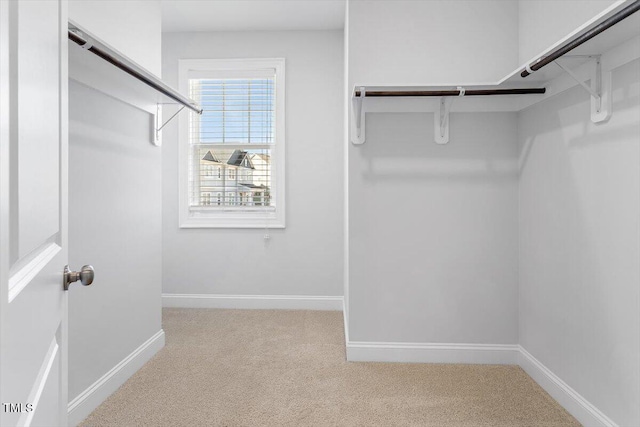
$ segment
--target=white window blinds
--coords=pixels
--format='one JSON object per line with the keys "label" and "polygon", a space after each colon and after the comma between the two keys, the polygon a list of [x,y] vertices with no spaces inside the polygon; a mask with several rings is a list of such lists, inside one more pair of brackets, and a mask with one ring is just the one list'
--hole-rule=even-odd
{"label": "white window blinds", "polygon": [[275,148],[275,75],[269,76],[262,75],[257,77],[209,78],[189,79],[189,94],[203,109],[203,115],[190,114],[189,138],[191,151],[190,168],[190,206],[195,208],[218,209],[229,211],[256,211],[275,208],[274,191],[272,187],[272,155]]}
{"label": "white window blinds", "polygon": [[203,115],[192,115],[193,123],[190,130],[191,140],[198,143],[265,144],[273,143],[274,139],[275,100],[274,91],[274,77],[269,78],[237,79],[190,79],[190,97],[200,104],[203,109]]}

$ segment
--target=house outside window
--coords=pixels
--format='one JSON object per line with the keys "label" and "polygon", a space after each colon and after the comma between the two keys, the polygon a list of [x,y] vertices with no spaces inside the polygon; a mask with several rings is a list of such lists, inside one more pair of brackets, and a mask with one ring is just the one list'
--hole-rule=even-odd
{"label": "house outside window", "polygon": [[[180,88],[203,107],[203,114],[190,113],[187,119],[180,122],[180,228],[285,228],[284,169],[284,59],[255,59],[251,60],[180,60]],[[216,194],[215,203],[211,199],[211,194]]]}

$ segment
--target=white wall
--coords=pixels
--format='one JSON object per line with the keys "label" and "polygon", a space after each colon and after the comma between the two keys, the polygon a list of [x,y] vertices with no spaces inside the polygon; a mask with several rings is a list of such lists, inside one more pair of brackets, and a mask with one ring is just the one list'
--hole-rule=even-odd
{"label": "white wall", "polygon": [[427,119],[426,114],[370,114],[367,123],[367,143],[350,151],[350,339],[354,341],[397,342],[443,342],[508,344],[517,342],[517,178],[516,113],[461,113],[451,115],[451,141],[445,147],[433,143],[433,120]]}
{"label": "white wall", "polygon": [[[142,110],[72,80],[69,91],[69,166],[69,218],[70,266],[78,270],[83,264],[93,264],[96,271],[95,281],[90,287],[81,288],[75,283],[69,293],[69,399],[73,400],[161,329],[161,149],[150,144],[150,115]],[[150,1],[126,2],[74,2],[70,4],[70,15],[78,23],[143,64],[158,74],[161,53],[159,3]],[[132,78],[123,72],[118,78],[125,82]],[[74,61],[69,64],[70,70],[80,65]],[[128,39],[138,40],[132,44],[123,43]],[[93,409],[85,406],[80,412]],[[116,87],[119,82],[110,82]]]}
{"label": "white wall", "polygon": [[156,75],[161,76],[161,9],[159,0],[69,0],[69,19],[86,29],[105,42]]}
{"label": "white wall", "polygon": [[617,0],[523,0],[519,0],[519,64],[523,64],[528,61],[536,59],[546,49],[604,10],[611,5],[617,2]]}
{"label": "white wall", "polygon": [[161,187],[150,183],[160,182],[161,150],[149,143],[148,114],[71,80],[70,85],[70,209],[70,265],[76,269],[85,264],[92,264],[96,271],[95,282],[87,288],[73,287],[69,293],[69,395],[72,399],[107,372],[139,346],[161,329],[160,308],[161,276]]}
{"label": "white wall", "polygon": [[[163,74],[169,84],[177,86],[178,58],[221,58],[282,57],[286,59],[286,181],[287,228],[269,230],[270,240],[263,240],[265,229],[178,229],[178,144],[177,121],[167,126],[164,136],[163,159],[163,293],[183,294],[286,295],[342,296],[343,246],[342,218],[343,208],[343,166],[342,135],[343,51],[341,31],[313,31],[309,32],[255,32],[177,33],[165,34],[163,40]],[[180,119],[187,120],[184,113]]]}
{"label": "white wall", "polygon": [[620,426],[640,425],[640,365],[640,298],[638,262],[640,255],[640,121],[640,60],[613,71],[613,114],[609,122],[596,125],[590,122],[589,96],[580,86],[522,112],[519,119],[519,138],[521,154],[520,191],[520,343],[524,348]]}
{"label": "white wall", "polygon": [[[451,118],[451,139],[448,145],[433,144],[433,115],[426,114],[367,114],[367,142],[362,146],[349,145],[349,337],[351,341],[395,342],[517,344],[517,134],[515,113],[453,114]],[[517,60],[517,4],[499,1],[445,2],[356,1],[350,3],[348,24],[349,38],[349,85],[392,83],[396,84],[495,81],[515,67]]]}
{"label": "white wall", "polygon": [[352,83],[369,85],[456,84],[474,82],[493,82],[503,77],[517,67],[518,35],[518,3],[498,0],[435,1],[361,0],[349,2],[350,57],[349,66]]}

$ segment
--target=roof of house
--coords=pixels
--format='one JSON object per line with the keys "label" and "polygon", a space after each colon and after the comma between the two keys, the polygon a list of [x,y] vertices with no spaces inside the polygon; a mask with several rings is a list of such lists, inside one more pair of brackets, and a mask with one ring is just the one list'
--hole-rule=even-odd
{"label": "roof of house", "polygon": [[240,185],[253,189],[267,189],[268,187],[262,184],[258,185],[251,183],[240,183]]}
{"label": "roof of house", "polygon": [[202,159],[203,160],[211,161],[212,162],[221,163],[219,159],[210,151],[207,151],[207,152],[205,155]]}
{"label": "roof of house", "polygon": [[218,153],[222,155],[224,159],[229,155],[227,162],[221,161],[210,149],[202,158],[202,160],[221,164],[225,163],[232,166],[241,167],[252,169],[256,169],[251,159],[251,155],[246,151],[236,149],[232,152],[229,150],[219,150]]}
{"label": "roof of house", "polygon": [[242,150],[235,150],[232,154],[227,162],[227,164],[235,166],[243,167],[252,169],[256,169],[255,168],[247,152]]}
{"label": "roof of house", "polygon": [[266,162],[270,162],[270,155],[266,154],[254,153],[251,157],[252,159],[257,157]]}

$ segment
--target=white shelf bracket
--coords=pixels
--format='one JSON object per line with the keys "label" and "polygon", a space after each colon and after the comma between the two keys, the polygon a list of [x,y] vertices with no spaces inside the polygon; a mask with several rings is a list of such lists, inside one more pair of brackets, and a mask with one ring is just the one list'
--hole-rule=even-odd
{"label": "white shelf bracket", "polygon": [[186,107],[183,106],[166,121],[162,123],[162,104],[158,103],[156,106],[156,114],[154,115],[154,119],[153,145],[158,146],[162,146],[162,135],[161,130]]}
{"label": "white shelf bracket", "polygon": [[364,99],[366,95],[366,91],[365,87],[359,87],[359,96],[355,96],[355,88],[352,98],[352,105],[353,117],[355,125],[355,135],[352,135],[352,143],[355,145],[360,145],[364,143],[366,134],[365,129],[365,118]]}
{"label": "white shelf bracket", "polygon": [[447,97],[441,97],[434,115],[434,139],[435,143],[440,144],[444,144],[448,143],[449,139],[449,114],[451,105],[453,100],[451,99],[447,100]]}
{"label": "white shelf bracket", "polygon": [[[447,97],[441,97],[437,109],[434,114],[434,141],[438,144],[447,144],[449,141],[449,116],[454,97],[447,100]],[[465,94],[465,87],[458,87],[459,97],[463,97]]]}
{"label": "white shelf bracket", "polygon": [[590,85],[588,85],[578,76],[567,67],[556,60],[554,62],[591,95],[591,120],[595,123],[606,121],[611,117],[611,71],[602,72],[601,55],[587,55],[595,59],[590,74]]}

